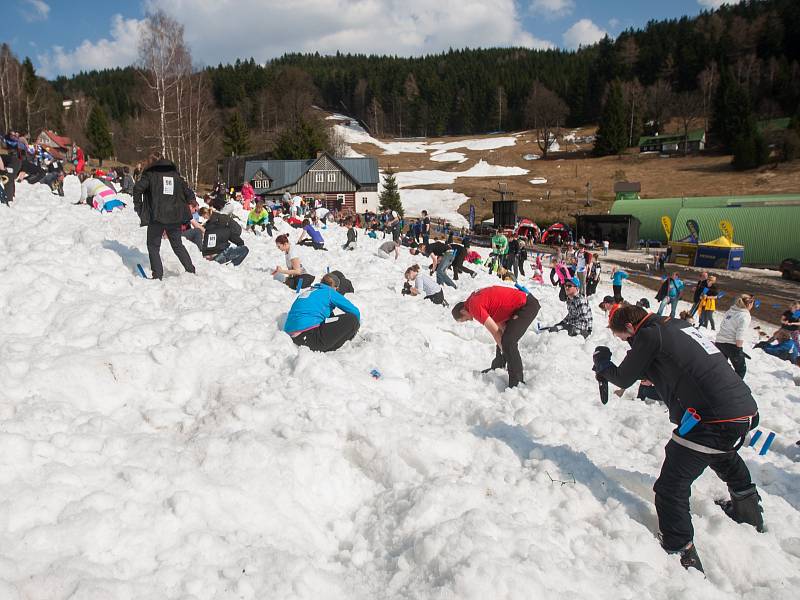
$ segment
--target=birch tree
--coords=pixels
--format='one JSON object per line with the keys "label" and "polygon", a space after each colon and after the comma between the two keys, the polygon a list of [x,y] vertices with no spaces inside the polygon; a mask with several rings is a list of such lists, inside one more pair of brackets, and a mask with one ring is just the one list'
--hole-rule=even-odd
{"label": "birch tree", "polygon": [[139,69],[152,96],[151,101],[146,104],[148,109],[158,114],[158,143],[162,156],[167,156],[168,144],[168,128],[175,116],[175,110],[170,105],[173,99],[181,94],[176,90],[185,74],[186,61],[189,54],[183,39],[183,26],[164,12],[160,10],[147,15],[139,42]]}

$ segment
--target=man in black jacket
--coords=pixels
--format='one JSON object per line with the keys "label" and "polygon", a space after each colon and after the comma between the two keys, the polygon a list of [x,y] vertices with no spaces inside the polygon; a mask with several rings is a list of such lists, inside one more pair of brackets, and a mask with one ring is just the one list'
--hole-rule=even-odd
{"label": "man in black jacket", "polygon": [[[218,263],[223,264],[230,262],[235,266],[241,264],[248,254],[249,250],[242,240],[241,235],[242,230],[240,226],[231,215],[225,215],[213,210],[204,227],[204,231],[202,247],[202,253],[207,260],[213,260]],[[235,246],[231,246],[230,242],[234,242]]]}
{"label": "man in black jacket", "polygon": [[698,310],[701,297],[704,291],[708,286],[708,272],[701,272],[700,279],[695,288],[693,299],[693,305],[690,311],[690,315],[694,316]]}
{"label": "man in black jacket", "polygon": [[630,344],[632,348],[619,366],[612,364],[610,349],[598,346],[594,354],[594,369],[598,377],[625,389],[641,378],[649,380],[655,387],[659,397],[668,406],[670,422],[680,425],[689,408],[701,419],[683,435],[677,427],[665,449],[665,460],[654,488],[662,545],[667,552],[680,554],[682,566],[703,570],[693,542],[693,531],[689,508],[691,485],[709,465],[728,486],[732,500],[720,504],[728,515],[739,523],[748,523],[763,531],[763,520],[760,499],[747,467],[737,452],[749,430],[758,424],[758,410],[749,388],[732,369],[724,356],[713,343],[684,321],[658,317],[637,306],[625,306],[615,311],[609,325],[614,335]]}
{"label": "man in black jacket", "polygon": [[133,189],[134,208],[140,219],[140,224],[147,227],[147,245],[153,279],[163,279],[163,267],[160,255],[160,249],[162,236],[165,232],[174,252],[187,272],[194,273],[195,269],[186,248],[182,245],[180,225],[190,220],[191,216],[188,206],[195,196],[172,162],[158,158],[142,174]]}
{"label": "man in black jacket", "polygon": [[443,242],[439,241],[432,241],[434,242],[418,244],[417,248],[412,248],[409,252],[413,255],[421,254],[431,258],[432,262],[430,268],[431,274],[436,273],[436,277],[438,285],[447,285],[454,288],[458,288],[446,272],[446,269],[453,263],[456,253]]}

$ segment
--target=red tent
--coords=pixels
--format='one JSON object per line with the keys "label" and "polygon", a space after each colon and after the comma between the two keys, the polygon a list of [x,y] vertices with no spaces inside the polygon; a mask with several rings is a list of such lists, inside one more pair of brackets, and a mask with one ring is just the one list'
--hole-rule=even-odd
{"label": "red tent", "polygon": [[520,236],[533,240],[538,238],[540,233],[540,229],[536,223],[528,219],[522,219],[517,225],[514,232]]}
{"label": "red tent", "polygon": [[571,234],[571,229],[566,225],[562,223],[555,223],[549,227],[542,236],[541,243],[545,244],[558,245],[566,243],[569,239]]}

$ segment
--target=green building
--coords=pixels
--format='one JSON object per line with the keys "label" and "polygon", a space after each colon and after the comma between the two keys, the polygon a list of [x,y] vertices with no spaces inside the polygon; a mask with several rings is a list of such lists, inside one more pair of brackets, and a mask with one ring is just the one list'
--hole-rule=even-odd
{"label": "green building", "polygon": [[[745,246],[744,265],[775,266],[785,258],[800,257],[800,194],[782,195],[695,197],[648,199],[619,199],[613,205],[610,213],[616,215],[632,215],[641,221],[640,234],[641,239],[661,242],[676,241],[690,237],[687,222],[693,221],[697,224],[701,243],[712,241],[721,235],[719,221],[729,221],[733,226],[733,242]],[[668,241],[662,222],[662,217],[668,217],[673,227]]]}

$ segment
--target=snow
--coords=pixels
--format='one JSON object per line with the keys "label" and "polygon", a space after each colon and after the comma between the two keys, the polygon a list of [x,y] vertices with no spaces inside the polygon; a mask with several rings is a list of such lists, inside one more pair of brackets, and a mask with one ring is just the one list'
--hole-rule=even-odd
{"label": "snow", "polygon": [[451,189],[439,190],[408,190],[403,188],[418,186],[441,185],[452,185],[458,177],[490,177],[523,175],[529,173],[525,168],[492,165],[480,159],[475,165],[464,171],[421,170],[395,173],[395,178],[397,182],[405,211],[411,215],[419,215],[422,209],[426,209],[431,217],[445,218],[456,226],[463,226],[468,223],[457,211],[458,207],[469,199],[468,197]]}
{"label": "snow", "polygon": [[518,167],[511,167],[492,165],[480,159],[475,165],[464,171],[421,170],[396,173],[396,179],[400,187],[406,187],[424,185],[453,184],[458,177],[491,177],[525,175],[529,171]]}
{"label": "snow", "polygon": [[523,159],[527,161],[537,160],[541,157],[540,156],[535,154],[525,154],[524,156],[523,154]]}
{"label": "snow", "polygon": [[[444,142],[429,142],[424,138],[386,142],[373,138],[355,119],[337,114],[326,118],[338,122],[333,126],[347,144],[371,144],[383,150],[383,155],[393,155],[405,153],[440,153],[462,148],[468,150],[479,151],[492,150],[504,147],[513,146],[518,142],[514,136],[502,136]],[[349,121],[346,125],[338,123],[342,121]]]}
{"label": "snow", "polygon": [[546,184],[547,183],[547,179],[543,177],[535,177],[529,181],[531,184],[536,185]]}
{"label": "snow", "polygon": [[442,152],[440,153],[435,153],[430,156],[430,160],[437,162],[457,162],[461,163],[465,162],[467,158],[465,154],[457,152]]}
{"label": "snow", "polygon": [[458,208],[470,199],[462,193],[455,192],[451,189],[441,190],[413,189],[404,189],[399,190],[404,210],[407,215],[417,216],[421,214],[422,210],[427,210],[431,217],[447,219],[446,220],[456,227],[468,226],[468,222],[465,217],[458,212]]}
{"label": "snow", "polygon": [[[66,600],[154,598],[196,600],[221,598],[514,600],[522,598],[795,599],[800,577],[800,452],[794,444],[800,428],[800,399],[789,364],[752,350],[747,379],[760,405],[763,426],[779,433],[771,451],[764,457],[742,450],[762,495],[768,533],[731,522],[712,502],[726,493],[725,485],[709,471],[694,484],[692,499],[695,539],[709,579],[685,571],[658,546],[652,489],[671,429],[662,406],[634,400],[635,389],[601,406],[590,366],[595,345],[609,344],[618,360],[627,348],[604,329],[594,300],[595,332],[588,340],[528,331],[520,343],[528,384],[504,392],[505,374],[480,375],[495,353],[489,335],[478,324],[455,324],[447,310],[400,294],[404,268],[421,259],[402,252],[398,262],[372,256],[380,242],[361,235],[357,252],[340,251],[346,234],[334,225],[323,231],[329,252],[299,248],[305,266],[319,277],[328,267],[341,269],[357,287],[351,299],[363,312],[358,338],[334,354],[315,354],[295,346],[279,327],[295,295],[269,277],[269,269],[284,261],[268,237],[245,234],[251,253],[239,268],[208,263],[188,244],[198,275],[185,274],[166,243],[161,244],[166,273],[163,283],[137,277],[135,263],[147,264],[145,234],[131,210],[105,215],[71,204],[78,196],[77,181],[69,177],[64,200],[51,195],[45,186],[18,185],[18,201],[0,214],[0,598]],[[553,289],[526,282],[542,303],[541,324],[553,324],[566,312]],[[498,280],[483,271],[444,293],[451,304]],[[629,297],[652,296],[652,292],[626,284]],[[368,373],[374,367],[384,375],[376,381]],[[604,281],[595,298],[611,292]]]}

